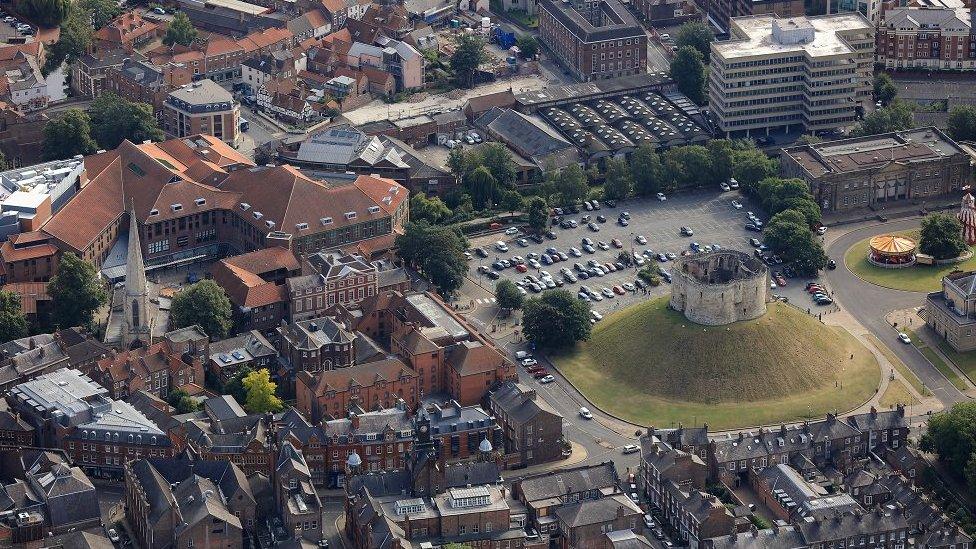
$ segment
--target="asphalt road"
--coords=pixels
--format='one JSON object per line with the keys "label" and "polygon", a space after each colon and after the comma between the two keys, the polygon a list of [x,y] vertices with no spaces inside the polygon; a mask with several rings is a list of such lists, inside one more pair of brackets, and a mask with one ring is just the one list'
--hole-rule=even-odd
{"label": "asphalt road", "polygon": [[826,253],[837,262],[839,268],[825,275],[841,305],[859,322],[889,347],[921,380],[945,406],[970,399],[957,389],[912,345],[905,345],[897,340],[897,331],[885,321],[885,317],[889,312],[920,306],[924,303],[924,293],[894,290],[880,287],[863,281],[843,266],[844,254],[851,246],[864,239],[879,234],[916,228],[920,221],[916,218],[874,225],[854,230],[840,237],[829,245]]}

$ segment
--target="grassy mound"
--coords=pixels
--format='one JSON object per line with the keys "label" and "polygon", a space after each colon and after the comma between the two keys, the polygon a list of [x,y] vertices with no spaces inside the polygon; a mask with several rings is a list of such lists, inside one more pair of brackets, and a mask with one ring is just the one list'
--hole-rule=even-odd
{"label": "grassy mound", "polygon": [[668,309],[666,296],[612,314],[595,327],[590,341],[578,346],[573,352],[553,358],[560,370],[601,408],[638,423],[664,426],[669,422],[700,423],[707,420],[712,428],[756,425],[819,415],[829,411],[851,409],[866,400],[877,390],[881,372],[873,355],[846,331],[822,325],[814,318],[782,303],[770,304],[768,313],[759,319],[713,328],[690,323],[682,314]]}

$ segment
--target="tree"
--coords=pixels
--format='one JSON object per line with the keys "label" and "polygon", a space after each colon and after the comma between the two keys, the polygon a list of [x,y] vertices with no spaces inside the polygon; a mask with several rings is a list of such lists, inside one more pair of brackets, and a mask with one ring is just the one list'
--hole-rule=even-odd
{"label": "tree", "polygon": [[787,261],[791,261],[799,273],[805,275],[812,275],[825,266],[827,261],[826,255],[819,241],[815,239],[803,214],[794,210],[786,210],[773,216],[764,232],[764,241],[775,252],[779,254]]}
{"label": "tree", "polygon": [[544,198],[538,197],[534,197],[529,201],[528,208],[528,223],[530,228],[537,232],[541,232],[548,228],[549,219],[549,208]]}
{"label": "tree", "polygon": [[472,199],[474,207],[479,210],[490,208],[493,204],[498,192],[498,185],[496,180],[485,166],[479,166],[464,178],[465,187]]}
{"label": "tree", "polygon": [[879,72],[874,76],[873,91],[874,100],[881,102],[885,106],[894,101],[897,95],[897,89],[890,75],[884,72]]}
{"label": "tree", "polygon": [[932,214],[922,220],[920,235],[919,250],[924,254],[930,255],[939,260],[958,257],[968,246],[962,236],[962,225],[956,217],[948,214]]}
{"label": "tree", "polygon": [[171,303],[171,321],[176,329],[194,325],[199,325],[214,342],[225,338],[231,326],[232,306],[223,288],[211,280],[202,280],[185,289],[174,296]]}
{"label": "tree", "polygon": [[532,59],[537,55],[539,48],[537,40],[531,34],[526,34],[519,37],[516,43],[524,59]]}
{"label": "tree", "polygon": [[795,145],[810,145],[817,144],[823,142],[823,139],[815,135],[811,134],[805,134],[796,140]]}
{"label": "tree", "polygon": [[191,398],[187,392],[182,389],[177,389],[168,393],[166,400],[169,405],[175,408],[177,414],[184,414],[193,412],[198,410],[198,404]]}
{"label": "tree", "polygon": [[711,184],[716,185],[723,182],[727,182],[733,175],[735,153],[731,141],[724,139],[710,140],[707,145],[708,158],[710,159],[710,168]]}
{"label": "tree", "polygon": [[676,54],[670,65],[670,76],[675,81],[677,88],[696,104],[704,104],[706,96],[705,90],[706,82],[704,59],[703,55],[698,50],[691,46],[683,46],[677,50]]}
{"label": "tree", "polygon": [[509,279],[503,279],[496,283],[495,294],[499,308],[510,310],[520,309],[524,301],[524,297],[517,285]]}
{"label": "tree", "polygon": [[410,200],[410,210],[411,218],[415,220],[424,220],[434,224],[448,218],[452,212],[442,200],[438,197],[427,198],[426,194],[421,192],[412,196]]}
{"label": "tree", "polygon": [[712,173],[712,163],[708,149],[699,145],[675,147],[665,152],[662,158],[663,166],[662,177],[668,190],[673,190],[679,188],[687,188],[699,186],[704,182],[710,183],[709,179]]}
{"label": "tree", "polygon": [[162,140],[164,136],[153,113],[153,106],[143,103],[135,103],[119,97],[113,93],[103,93],[89,106],[89,115],[91,119],[92,136],[102,149],[115,149],[124,140],[128,140],[134,143],[140,143],[147,140],[156,141]]}
{"label": "tree", "polygon": [[411,221],[405,227],[404,234],[397,237],[395,243],[400,258],[424,274],[439,290],[444,297],[453,294],[462,284],[468,269],[468,263],[464,253],[468,245],[458,229],[449,227],[435,226],[423,221]]}
{"label": "tree", "polygon": [[21,302],[19,297],[15,293],[4,291],[0,291],[0,343],[4,343],[27,336],[29,326],[26,318],[21,309]]}
{"label": "tree", "polygon": [[47,122],[43,130],[43,156],[47,159],[61,159],[70,158],[76,155],[89,155],[96,151],[97,145],[91,136],[90,119],[86,112],[76,109],[68,109],[58,117]]}
{"label": "tree", "polygon": [[513,214],[517,211],[521,210],[524,206],[524,200],[521,194],[514,190],[506,190],[502,192],[499,201],[499,205],[507,211]]}
{"label": "tree", "polygon": [[606,176],[604,186],[604,195],[606,199],[618,200],[627,198],[631,193],[633,189],[633,182],[629,166],[621,159],[608,159],[606,163]]}
{"label": "tree", "polygon": [[101,29],[122,13],[122,9],[116,1],[112,0],[83,0],[79,3],[82,8],[82,12],[90,14],[92,27],[96,30]]}
{"label": "tree", "polygon": [[471,88],[474,83],[474,78],[479,66],[487,59],[484,40],[480,35],[462,33],[457,37],[456,49],[450,60],[450,65],[461,87]]}
{"label": "tree", "polygon": [[556,193],[558,194],[558,203],[564,205],[570,205],[578,203],[586,198],[589,189],[585,173],[579,165],[574,163],[559,172],[555,182]]}
{"label": "tree", "polygon": [[948,133],[954,140],[971,140],[976,139],[976,106],[968,105],[955,106],[950,112],[947,124]]}
{"label": "tree", "polygon": [[660,155],[656,151],[654,147],[648,143],[641,143],[631,156],[630,164],[635,194],[645,197],[654,195],[662,190],[662,178],[663,166]]}
{"label": "tree", "polygon": [[12,167],[9,161],[4,153],[0,150],[0,171],[4,171],[8,170]]}
{"label": "tree", "polygon": [[710,29],[704,22],[697,21],[682,24],[675,35],[674,42],[677,49],[686,46],[694,47],[707,61],[710,55],[710,45],[714,38],[714,35]]}
{"label": "tree", "polygon": [[167,46],[173,46],[177,44],[185,46],[189,46],[197,39],[197,31],[187,15],[181,11],[177,11],[169,25],[163,38],[163,44]]}
{"label": "tree", "polygon": [[468,165],[467,156],[462,147],[455,147],[449,151],[446,164],[450,171],[458,178],[463,178],[466,174]]}
{"label": "tree", "polygon": [[61,26],[57,42],[49,49],[42,72],[46,75],[59,68],[64,62],[73,63],[90,48],[94,34],[90,19],[86,17],[81,11],[67,18]]}
{"label": "tree", "polygon": [[923,451],[935,453],[948,471],[958,478],[963,478],[967,480],[971,491],[976,489],[976,477],[969,473],[973,473],[973,461],[976,454],[976,402],[963,402],[954,405],[951,409],[932,415],[929,420],[927,430],[920,440],[920,447]]}
{"label": "tree", "polygon": [[778,162],[756,148],[735,151],[733,173],[742,190],[747,193],[754,193],[760,181],[777,173]]}
{"label": "tree", "polygon": [[72,0],[19,0],[15,3],[17,12],[37,23],[43,26],[50,27],[55,27],[60,25],[68,16],[71,12]]}
{"label": "tree", "polygon": [[250,367],[246,366],[240,369],[228,379],[222,390],[223,393],[231,396],[239,403],[245,403],[247,398],[247,393],[242,380],[254,372]]}
{"label": "tree", "polygon": [[492,142],[484,145],[480,147],[480,164],[487,168],[498,184],[505,187],[509,187],[514,186],[516,175],[516,167],[506,147],[502,143]]}
{"label": "tree", "polygon": [[914,123],[912,106],[906,102],[900,100],[896,100],[889,105],[876,110],[864,117],[862,121],[855,126],[851,133],[856,137],[875,135],[912,128]]}
{"label": "tree", "polygon": [[252,414],[274,412],[278,412],[283,408],[283,404],[280,398],[275,395],[276,388],[276,384],[270,380],[270,375],[268,369],[261,369],[252,372],[242,379],[242,384],[246,392],[246,398],[244,406],[246,411]]}
{"label": "tree", "polygon": [[48,294],[52,300],[52,317],[59,327],[66,328],[77,326],[90,326],[94,312],[107,302],[107,293],[99,278],[94,265],[83,260],[71,252],[65,252],[60,260],[57,274],[52,278],[47,287]]}
{"label": "tree", "polygon": [[551,290],[545,292],[538,298],[529,298],[523,305],[523,332],[528,340],[541,348],[554,349],[569,347],[578,342],[589,339],[591,326],[589,319],[590,315],[588,304],[576,298],[566,290]]}

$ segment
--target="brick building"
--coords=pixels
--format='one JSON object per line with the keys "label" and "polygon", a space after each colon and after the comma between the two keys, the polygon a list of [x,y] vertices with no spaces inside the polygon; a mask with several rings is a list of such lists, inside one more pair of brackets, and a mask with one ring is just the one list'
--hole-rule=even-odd
{"label": "brick building", "polygon": [[702,15],[695,3],[689,0],[634,0],[631,5],[642,20],[655,27],[668,27],[677,26],[690,21],[701,19]]}
{"label": "brick building", "polygon": [[297,322],[283,323],[277,330],[278,351],[284,361],[294,372],[303,371],[313,374],[353,366],[356,362],[356,335],[329,317],[320,317]]}
{"label": "brick building", "polygon": [[876,62],[889,70],[920,69],[928,71],[949,70],[976,70],[976,36],[973,31],[970,7],[936,7],[932,6],[914,7],[893,7],[884,11],[876,33]]}
{"label": "brick building", "polygon": [[111,398],[125,400],[131,395],[139,391],[145,391],[165,400],[169,393],[175,390],[182,390],[191,395],[203,394],[204,379],[203,358],[206,352],[202,349],[198,352],[187,352],[185,343],[179,340],[186,330],[176,331],[173,339],[168,338],[169,334],[163,335],[163,340],[147,347],[143,346],[119,352],[113,351],[107,356],[97,361],[91,377],[108,390]]}
{"label": "brick building", "polygon": [[539,36],[541,41],[552,53],[558,62],[580,80],[587,81],[646,73],[647,65],[647,37],[645,31],[629,12],[616,0],[600,0],[595,2],[573,3],[551,0],[541,0],[538,5],[539,11]]}
{"label": "brick building", "polygon": [[293,533],[295,541],[306,540],[314,543],[325,540],[323,518],[323,505],[312,482],[312,475],[303,453],[287,441],[282,444],[275,468],[273,486],[276,511],[281,518],[285,532]]}
{"label": "brick building", "polygon": [[225,383],[240,370],[244,368],[249,368],[253,370],[267,369],[273,373],[276,368],[276,361],[278,354],[273,345],[257,330],[251,330],[240,335],[216,342],[210,345],[209,358],[207,365],[208,372],[221,382]]}
{"label": "brick building", "polygon": [[419,403],[417,391],[418,383],[418,374],[398,358],[388,358],[382,360],[324,372],[314,376],[308,372],[300,371],[296,373],[296,408],[314,421],[332,417],[341,417],[352,407],[357,406],[364,409],[389,408],[394,406],[401,398],[410,409],[415,409]]}
{"label": "brick building", "polygon": [[[48,282],[56,272],[59,258],[58,250],[52,242],[51,237],[40,231],[32,231],[12,235],[0,245],[0,258],[3,262],[2,269],[2,278],[5,283],[32,282]],[[47,213],[45,217],[50,217],[50,203],[49,199],[45,202]]]}
{"label": "brick building", "polygon": [[185,445],[192,450],[201,460],[218,461],[229,461],[237,465],[247,474],[260,473],[269,478],[273,475],[277,454],[273,444],[274,440],[272,436],[273,416],[261,414],[247,414],[231,395],[223,395],[205,400],[201,411],[184,421],[180,428],[185,432]]}
{"label": "brick building", "polygon": [[742,17],[754,15],[775,15],[781,17],[801,16],[805,14],[804,4],[803,0],[759,0],[755,1],[741,0],[707,0],[704,5],[708,20],[719,27],[720,32],[730,33],[731,21],[732,17]]}
{"label": "brick building", "polygon": [[287,291],[285,283],[288,277],[298,274],[300,266],[294,254],[286,248],[274,246],[222,259],[212,267],[213,280],[224,289],[233,306],[233,316],[235,325],[241,330],[256,330],[263,334],[272,335],[275,328],[288,314]]}
{"label": "brick building", "polygon": [[142,59],[126,58],[118,68],[110,68],[107,75],[107,89],[119,96],[130,101],[145,103],[151,105],[157,118],[162,120],[164,103],[172,90],[192,83],[193,71],[189,65],[170,62],[157,65],[147,60]]}
{"label": "brick building", "polygon": [[240,114],[239,105],[229,92],[213,81],[204,79],[180,87],[170,92],[163,104],[162,127],[168,136],[180,138],[200,134],[210,135],[236,148],[240,144],[241,133],[239,127]]}
{"label": "brick building", "polygon": [[337,304],[348,305],[361,301],[376,294],[378,290],[378,269],[359,254],[317,252],[302,258],[304,276],[293,277],[287,281],[291,315],[292,320],[301,320],[322,315],[328,309]]}
{"label": "brick building", "polygon": [[161,33],[159,25],[154,22],[145,19],[138,13],[134,11],[126,11],[95,32],[94,39],[94,49],[121,49],[130,53],[156,39]]}
{"label": "brick building", "polygon": [[280,448],[286,441],[302,452],[311,475],[311,482],[316,486],[326,486],[329,476],[329,455],[330,449],[323,422],[312,423],[306,416],[293,407],[281,413],[276,415],[274,419],[274,429],[275,439]]}
{"label": "brick building", "polygon": [[22,448],[34,445],[35,437],[34,430],[32,426],[20,418],[19,414],[7,410],[4,402],[0,402],[0,415],[0,449],[17,448]]}
{"label": "brick building", "polygon": [[437,442],[439,451],[445,461],[452,462],[481,458],[486,449],[493,454],[500,453],[504,443],[502,430],[493,417],[479,406],[461,406],[455,399],[442,404],[432,404],[425,407],[424,412],[430,422],[432,435]]}
{"label": "brick building", "polygon": [[563,447],[562,416],[543,399],[538,397],[536,391],[515,381],[509,381],[490,391],[487,396],[488,410],[496,419],[502,430],[504,445],[496,447],[504,451],[506,463],[528,466],[536,465],[556,460],[561,458]]}
{"label": "brick building", "polygon": [[781,156],[781,173],[786,177],[800,178],[808,184],[814,199],[823,211],[839,211],[870,207],[881,208],[956,194],[973,180],[969,155],[941,130],[929,127],[858,138],[853,138],[785,148]]}
{"label": "brick building", "polygon": [[564,505],[608,497],[618,493],[620,479],[612,461],[606,461],[598,464],[578,466],[525,476],[512,483],[512,497],[527,508],[527,526],[531,526],[543,538],[559,538],[559,518],[555,512]]}
{"label": "brick building", "polygon": [[414,435],[411,415],[404,402],[400,400],[395,407],[366,412],[350,411],[346,417],[328,421],[324,423],[328,444],[327,469],[327,487],[343,487],[345,482],[345,464],[349,455],[355,453],[362,458],[362,471],[377,472],[401,469],[405,466],[404,457],[412,445]]}

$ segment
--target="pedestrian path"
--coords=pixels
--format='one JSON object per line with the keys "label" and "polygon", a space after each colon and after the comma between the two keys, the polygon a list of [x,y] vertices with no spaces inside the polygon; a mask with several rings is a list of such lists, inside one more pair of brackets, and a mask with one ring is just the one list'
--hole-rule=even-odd
{"label": "pedestrian path", "polygon": [[481,298],[473,300],[476,304],[480,305],[484,305],[497,303],[497,299],[493,297],[489,298]]}

